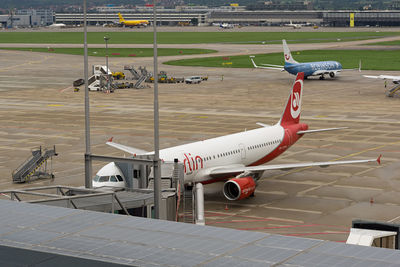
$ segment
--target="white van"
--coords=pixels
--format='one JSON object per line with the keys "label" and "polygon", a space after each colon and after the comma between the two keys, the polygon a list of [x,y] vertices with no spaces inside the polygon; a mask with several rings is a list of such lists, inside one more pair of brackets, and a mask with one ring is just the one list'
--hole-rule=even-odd
{"label": "white van", "polygon": [[197,84],[201,82],[202,80],[203,79],[199,76],[192,76],[187,78],[186,77],[185,82],[188,84]]}

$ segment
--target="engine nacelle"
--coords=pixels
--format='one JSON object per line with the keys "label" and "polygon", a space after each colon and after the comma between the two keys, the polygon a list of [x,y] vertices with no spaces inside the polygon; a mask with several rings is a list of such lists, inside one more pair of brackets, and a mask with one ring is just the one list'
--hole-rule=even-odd
{"label": "engine nacelle", "polygon": [[254,192],[256,188],[256,183],[253,177],[249,176],[249,177],[234,178],[229,180],[224,184],[223,191],[224,196],[229,200],[239,200],[247,198],[251,196]]}

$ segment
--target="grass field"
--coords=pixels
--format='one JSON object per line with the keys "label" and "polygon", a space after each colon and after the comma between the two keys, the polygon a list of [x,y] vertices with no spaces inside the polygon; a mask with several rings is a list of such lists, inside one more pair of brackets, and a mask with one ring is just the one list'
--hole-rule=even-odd
{"label": "grass field", "polygon": [[400,41],[388,41],[386,42],[379,42],[368,44],[369,45],[389,45],[387,46],[392,45],[400,45]]}
{"label": "grass field", "polygon": [[[275,43],[280,43],[282,39],[286,39],[292,43],[310,43],[321,42],[344,41],[368,39],[389,36],[400,35],[400,32],[317,32],[220,32],[159,32],[157,38],[159,44],[182,44],[205,43]],[[63,43],[67,44],[74,43],[83,43],[83,33],[75,32],[0,32],[0,43],[37,43],[50,44]],[[88,44],[104,44],[104,36],[110,37],[109,44],[149,44],[153,42],[153,32],[88,32]]]}
{"label": "grass field", "polygon": [[[109,48],[108,51],[109,57],[149,57],[153,56],[153,48]],[[84,51],[83,48],[20,48],[0,48],[0,49],[13,50],[25,51],[40,52],[53,53],[64,54],[83,55]],[[158,48],[158,55],[161,56],[191,55],[196,54],[205,54],[218,52],[216,50],[204,49],[186,49],[164,48]],[[88,56],[94,56],[103,57],[106,55],[105,48],[88,48]]]}
{"label": "grass field", "polygon": [[[360,59],[362,62],[362,70],[400,70],[400,50],[387,50],[383,51],[371,50],[307,50],[307,51],[292,52],[293,57],[299,62],[321,61],[332,60],[338,61],[342,64],[343,68],[351,69],[352,68],[358,68]],[[163,64],[186,66],[222,67],[228,68],[232,67],[237,68],[253,68],[253,67],[248,56],[233,56],[229,57],[211,57],[170,61]],[[284,65],[283,54],[281,53],[272,53],[270,54],[262,54],[254,55],[256,64],[261,64],[265,63],[279,65]]]}

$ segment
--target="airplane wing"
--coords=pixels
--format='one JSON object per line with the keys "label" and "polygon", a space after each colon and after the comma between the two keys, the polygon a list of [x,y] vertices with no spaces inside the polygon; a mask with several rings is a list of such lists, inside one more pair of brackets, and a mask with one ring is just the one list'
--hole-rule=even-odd
{"label": "airplane wing", "polygon": [[149,153],[149,152],[144,150],[128,146],[127,146],[113,142],[111,137],[106,143],[108,145],[118,149],[129,153],[133,155],[141,155]]}
{"label": "airplane wing", "polygon": [[339,127],[335,128],[328,128],[322,129],[308,130],[298,131],[297,134],[315,133],[320,132],[331,131],[344,129],[348,129],[350,127]]}
{"label": "airplane wing", "polygon": [[362,75],[367,78],[381,79],[385,80],[387,79],[389,80],[393,80],[393,82],[399,82],[400,80],[400,76],[383,75],[376,76],[368,75]]}
{"label": "airplane wing", "polygon": [[341,161],[314,162],[308,163],[281,164],[273,165],[265,165],[245,167],[246,166],[233,168],[231,167],[224,167],[218,168],[211,170],[209,175],[212,177],[217,177],[223,175],[233,175],[243,173],[258,173],[270,170],[289,170],[297,168],[311,167],[316,166],[323,167],[327,167],[333,165],[341,165],[350,164],[365,163],[377,161],[380,165],[381,159],[381,155],[376,159],[357,160]]}
{"label": "airplane wing", "polygon": [[279,65],[265,64],[261,64],[264,66],[259,66],[255,64],[253,57],[254,59],[254,56],[250,56],[250,59],[254,67],[255,68],[270,69],[279,70],[283,71],[284,69],[284,67]]}

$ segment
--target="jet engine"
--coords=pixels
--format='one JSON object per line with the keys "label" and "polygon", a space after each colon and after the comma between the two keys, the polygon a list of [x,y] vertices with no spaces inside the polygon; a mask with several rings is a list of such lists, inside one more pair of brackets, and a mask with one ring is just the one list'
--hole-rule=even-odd
{"label": "jet engine", "polygon": [[335,73],[334,72],[330,72],[329,75],[332,79],[333,78],[335,77]]}
{"label": "jet engine", "polygon": [[224,184],[223,191],[224,196],[229,200],[239,200],[247,198],[253,194],[256,188],[256,183],[253,177],[249,176],[247,177],[234,178],[229,180]]}

